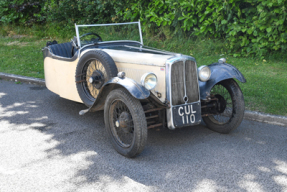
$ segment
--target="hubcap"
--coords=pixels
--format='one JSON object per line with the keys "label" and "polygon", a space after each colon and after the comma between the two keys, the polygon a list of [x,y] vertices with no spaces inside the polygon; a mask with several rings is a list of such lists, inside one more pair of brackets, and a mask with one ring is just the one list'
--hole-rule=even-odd
{"label": "hubcap", "polygon": [[94,82],[93,77],[90,77],[89,80],[90,83],[93,83]]}
{"label": "hubcap", "polygon": [[109,116],[110,121],[111,129],[113,136],[118,144],[123,147],[129,147],[132,143],[134,136],[134,125],[132,116],[129,110],[126,105],[122,101],[118,100],[116,100],[111,104],[110,109],[110,118]]}
{"label": "hubcap", "polygon": [[217,112],[222,113],[223,113],[226,107],[226,100],[221,95],[218,94],[214,96],[218,99],[217,103],[217,107],[216,108]]}
{"label": "hubcap", "polygon": [[85,78],[84,87],[87,94],[90,98],[92,100],[98,96],[99,92],[99,90],[105,82],[106,79],[107,81],[107,75],[104,67],[102,63],[98,60],[93,60],[86,64],[86,66],[84,69],[83,73],[86,74]]}
{"label": "hubcap", "polygon": [[118,129],[120,125],[120,124],[118,120],[114,122],[116,123],[115,124]]}
{"label": "hubcap", "polygon": [[119,117],[119,127],[122,128],[125,133],[129,133],[131,130],[131,126],[130,128],[129,124],[132,119],[129,113],[125,111],[124,112],[123,111]]}
{"label": "hubcap", "polygon": [[215,110],[217,114],[213,115],[214,116],[209,116],[210,120],[217,124],[224,124],[228,122],[232,118],[233,110],[233,103],[232,98],[229,92],[225,86],[221,84],[217,84],[212,88],[211,95],[215,95],[214,96],[217,100],[215,106]]}
{"label": "hubcap", "polygon": [[104,82],[104,77],[101,72],[102,71],[97,70],[96,71],[95,70],[90,78],[89,77],[89,82],[93,84],[93,85],[96,89],[100,89]]}

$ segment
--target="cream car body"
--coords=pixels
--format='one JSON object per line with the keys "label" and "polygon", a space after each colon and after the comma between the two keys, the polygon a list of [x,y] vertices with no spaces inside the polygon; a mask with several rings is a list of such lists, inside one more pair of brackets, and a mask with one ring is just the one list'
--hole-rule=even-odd
{"label": "cream car body", "polygon": [[[49,90],[66,99],[86,104],[88,109],[80,111],[81,116],[86,113],[105,109],[105,124],[117,151],[121,154],[129,157],[133,157],[142,151],[146,137],[146,129],[153,128],[167,127],[172,129],[200,124],[202,117],[210,129],[223,133],[228,132],[239,126],[242,120],[244,109],[244,102],[242,92],[234,79],[244,82],[246,81],[242,74],[233,66],[226,63],[225,59],[221,59],[216,63],[206,66],[197,67],[196,61],[193,57],[143,46],[140,22],[129,22],[131,23],[83,25],[75,25],[77,37],[69,43],[49,43],[43,48],[45,77],[46,85]],[[92,32],[80,36],[79,31],[80,27],[123,25],[131,24],[138,25],[140,41],[125,40],[117,41],[103,41],[99,34]],[[128,145],[121,137],[120,130],[125,134],[132,135]],[[218,86],[222,87],[228,91],[222,92],[214,90]],[[87,41],[81,40],[84,36],[96,36]],[[218,120],[217,115],[223,116],[224,121]],[[119,102],[123,103],[120,108],[116,106]],[[132,106],[137,106],[134,115]],[[138,120],[142,123],[139,128],[137,124]],[[129,126],[127,122],[134,122]],[[114,112],[119,114],[113,117]]]}

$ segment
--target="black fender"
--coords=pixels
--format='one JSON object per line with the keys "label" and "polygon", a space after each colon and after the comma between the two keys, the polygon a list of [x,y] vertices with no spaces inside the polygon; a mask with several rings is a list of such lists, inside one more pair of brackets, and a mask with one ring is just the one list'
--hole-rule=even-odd
{"label": "black fender", "polygon": [[207,66],[211,69],[211,75],[210,79],[206,82],[203,82],[199,80],[200,96],[201,100],[206,100],[209,95],[211,90],[214,85],[223,80],[230,79],[236,79],[241,82],[245,84],[246,80],[242,74],[237,68],[232,65],[225,63],[214,63]]}
{"label": "black fender", "polygon": [[125,77],[124,78],[114,77],[105,83],[101,88],[98,96],[91,107],[85,110],[81,110],[78,114],[83,115],[88,112],[92,112],[100,110],[103,110],[105,103],[106,98],[109,93],[114,89],[116,89],[122,87],[126,89],[133,97],[140,100],[148,98],[150,95],[150,91],[148,90],[144,87],[136,82],[132,79]]}

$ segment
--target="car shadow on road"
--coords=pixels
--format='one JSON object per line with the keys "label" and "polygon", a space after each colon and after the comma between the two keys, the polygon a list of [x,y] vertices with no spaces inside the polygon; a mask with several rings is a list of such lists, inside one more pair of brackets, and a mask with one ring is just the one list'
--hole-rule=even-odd
{"label": "car shadow on road", "polygon": [[[104,190],[115,189],[140,189],[146,191],[257,191],[280,191],[287,190],[287,157],[286,144],[287,128],[248,121],[244,121],[238,129],[227,135],[220,134],[210,131],[204,125],[179,129],[173,131],[167,130],[149,130],[147,146],[139,156],[133,159],[126,158],[116,153],[108,139],[103,120],[104,116],[102,111],[79,116],[78,112],[86,107],[82,104],[63,99],[47,90],[30,85],[23,85],[22,90],[18,89],[18,93],[11,93],[1,88],[0,93],[0,101],[1,105],[0,122],[7,122],[9,129],[0,130],[0,134],[10,131],[24,132],[30,130],[36,131],[38,135],[48,136],[43,142],[54,144],[44,151],[47,159],[61,158],[65,161],[70,160],[76,167],[72,168],[73,173],[65,182],[73,183],[74,191],[81,190],[81,185],[92,189],[96,185],[98,189]],[[34,92],[29,95],[24,95],[25,89]],[[80,166],[83,162],[85,166]]]}

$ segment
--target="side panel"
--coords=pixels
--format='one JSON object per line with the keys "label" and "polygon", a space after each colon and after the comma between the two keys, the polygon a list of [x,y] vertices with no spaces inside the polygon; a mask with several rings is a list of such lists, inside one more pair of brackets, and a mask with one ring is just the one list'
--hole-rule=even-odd
{"label": "side panel", "polygon": [[153,54],[147,53],[142,53],[125,51],[106,49],[102,49],[112,57],[116,64],[119,72],[123,70],[126,74],[126,77],[130,78],[134,80],[139,84],[141,84],[141,78],[145,73],[152,72],[157,76],[158,82],[155,88],[151,91],[157,98],[159,92],[162,96],[158,98],[161,102],[165,102],[166,96],[166,92],[165,85],[166,87],[165,76],[165,64],[167,59],[168,59],[174,56],[172,55]]}
{"label": "side panel", "polygon": [[[155,88],[151,91],[161,102],[165,102],[166,98],[166,93],[165,70],[165,64],[167,59],[168,59],[174,56],[172,55],[153,54],[147,53],[140,53],[129,51],[125,51],[109,49],[93,49],[96,50],[101,50],[109,54],[115,62],[119,72],[124,71],[127,77],[134,80],[141,85],[141,77],[146,73],[151,72],[155,73],[158,79],[158,82]],[[81,52],[81,56],[87,52],[93,50],[92,49]],[[161,97],[158,97],[158,93],[160,93]]]}
{"label": "side panel", "polygon": [[229,79],[236,79],[245,84],[246,80],[242,74],[237,68],[232,65],[225,63],[212,63],[214,64],[209,65],[209,67],[211,71],[211,75],[210,80],[209,80],[206,82],[199,81],[200,95],[201,100],[206,100],[213,86],[217,83],[224,80]]}
{"label": "side panel", "polygon": [[[141,53],[136,53],[137,55],[133,52],[124,51],[104,50],[113,58],[115,62],[119,72],[124,71],[127,77],[134,80],[141,85],[141,78],[145,73],[152,72],[156,74],[158,78],[158,83],[156,87],[151,91],[157,98],[159,93],[162,97],[158,98],[161,102],[165,102],[166,97],[165,68],[165,62],[167,58],[172,57],[169,55],[161,55]],[[74,61],[70,61],[60,60],[56,58],[50,57],[45,57],[44,61],[45,75],[46,85],[48,89],[64,98],[74,101],[83,103],[82,102],[79,96],[76,88],[75,77],[75,73],[76,69],[79,59],[75,59]],[[80,54],[82,55],[88,51],[85,51]]]}
{"label": "side panel", "polygon": [[64,98],[74,101],[82,103],[82,102],[78,94],[75,81],[75,74],[76,68],[78,61],[78,59],[75,60],[70,62],[71,61],[65,61],[56,59],[49,57],[45,57],[44,62],[45,80],[47,88],[51,91],[55,93]]}
{"label": "side panel", "polygon": [[127,51],[108,49],[103,49],[101,50],[107,53],[113,58],[115,62],[126,63],[130,63],[143,65],[156,66],[160,66],[164,67],[167,59],[168,59],[175,56],[172,54],[158,54],[139,52]]}
{"label": "side panel", "polygon": [[141,85],[141,78],[145,73],[149,73],[150,72],[154,73],[157,77],[158,82],[156,86],[151,92],[157,97],[157,93],[160,93],[162,97],[158,98],[161,102],[164,102],[166,98],[166,94],[165,85],[166,87],[165,78],[165,67],[153,66],[149,66],[145,65],[128,63],[124,63],[116,62],[117,67],[119,72],[122,71],[123,71],[126,73],[126,77],[132,79]]}

